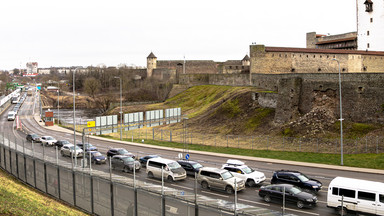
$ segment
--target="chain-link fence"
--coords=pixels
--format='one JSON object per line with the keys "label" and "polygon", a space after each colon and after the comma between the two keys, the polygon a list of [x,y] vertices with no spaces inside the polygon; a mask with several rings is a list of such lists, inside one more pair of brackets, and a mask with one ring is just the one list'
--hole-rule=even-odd
{"label": "chain-link fence", "polygon": [[[195,133],[189,132],[185,134],[180,130],[167,130],[156,128],[144,128],[142,129],[132,130],[124,133],[124,138],[135,140],[140,139],[150,139],[160,141],[184,143],[220,147],[238,148],[242,149],[263,150],[288,151],[303,152],[326,153],[340,153],[340,139],[314,138],[307,138],[267,136],[254,136],[232,135],[225,135],[202,133]],[[353,139],[343,139],[343,149],[346,154],[375,153],[377,154],[384,153],[384,137],[374,136],[369,137]]]}
{"label": "chain-link fence", "polygon": [[136,179],[90,169],[92,167],[79,167],[73,161],[70,163],[59,159],[57,148],[56,155],[46,155],[43,145],[41,152],[37,150],[35,143],[25,142],[17,142],[15,137],[5,136],[3,133],[0,137],[0,168],[6,171],[16,177],[20,180],[43,192],[74,206],[78,207],[89,213],[97,215],[145,215],[149,216],[156,215],[166,216],[181,215],[266,215],[281,215],[281,213],[273,210],[210,198],[199,194],[183,191],[135,180]]}

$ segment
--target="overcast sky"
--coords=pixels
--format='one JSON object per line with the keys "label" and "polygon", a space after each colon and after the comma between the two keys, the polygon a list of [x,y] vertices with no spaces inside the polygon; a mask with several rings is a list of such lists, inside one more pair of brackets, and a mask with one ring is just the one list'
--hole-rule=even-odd
{"label": "overcast sky", "polygon": [[306,33],[314,31],[324,34],[337,34],[356,31],[356,0],[324,0],[320,1],[306,0],[240,0],[236,1],[220,0],[111,0],[107,1],[95,0],[67,0],[63,1],[43,0],[1,0],[0,5],[0,69],[25,68],[26,62],[37,61],[40,67],[77,66],[96,66],[101,63],[111,67],[123,63],[129,65],[146,66],[146,58],[152,50],[159,60],[183,59],[184,54],[187,60],[211,60],[220,61],[242,59],[249,51],[249,45],[254,42],[268,46],[306,47]]}

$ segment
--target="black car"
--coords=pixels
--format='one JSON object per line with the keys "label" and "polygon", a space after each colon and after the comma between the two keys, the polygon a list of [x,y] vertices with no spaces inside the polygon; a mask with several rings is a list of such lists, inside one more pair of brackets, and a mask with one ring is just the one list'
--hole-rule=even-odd
{"label": "black car", "polygon": [[155,155],[147,155],[149,156],[144,156],[139,159],[140,164],[141,162],[142,167],[146,167],[147,161],[148,159],[160,157],[161,156]]}
{"label": "black car", "polygon": [[26,136],[26,140],[32,142],[32,141],[35,142],[41,142],[40,138],[41,137],[36,134],[29,134]]}
{"label": "black car", "polygon": [[106,157],[99,152],[97,151],[90,151],[86,153],[86,157],[89,157],[89,154],[91,158],[91,162],[97,164],[105,164],[107,160]]}
{"label": "black car", "polygon": [[82,150],[86,152],[89,151],[98,151],[97,147],[93,146],[92,144],[88,143],[82,144],[84,143],[79,143],[76,145],[82,149]]}
{"label": "black car", "polygon": [[197,162],[193,161],[185,160],[178,160],[180,161],[176,161],[186,170],[187,175],[191,175],[194,176],[196,172],[197,173],[199,172],[200,168],[204,167],[203,166]]}
{"label": "black car", "polygon": [[296,171],[285,170],[281,170],[279,171],[275,171],[271,179],[271,184],[289,184],[294,185],[301,188],[305,191],[307,192],[311,192],[312,191],[317,193],[322,188],[322,184],[320,181],[313,179],[310,178],[300,172]]}
{"label": "black car", "polygon": [[310,193],[305,192],[303,191],[299,188],[295,186],[288,184],[273,184],[275,185],[262,186],[259,190],[259,196],[263,198],[265,202],[277,201],[282,202],[284,197],[283,194],[284,190],[285,192],[285,202],[288,203],[295,203],[298,208],[309,207],[315,207],[318,201],[316,196]]}
{"label": "black car", "polygon": [[120,155],[116,155],[112,157],[111,161],[112,169],[116,169],[121,170],[124,172],[125,172],[133,171],[134,167],[136,171],[139,171],[141,167],[141,163],[135,160],[132,157],[128,156]]}
{"label": "black car", "polygon": [[69,141],[65,140],[58,140],[55,144],[55,146],[57,146],[61,148],[63,145],[71,144]]}
{"label": "black car", "polygon": [[126,149],[122,148],[113,148],[109,149],[107,153],[107,157],[112,157],[116,155],[120,155],[129,156],[133,158],[134,159],[135,159],[135,155],[134,154],[127,151]]}

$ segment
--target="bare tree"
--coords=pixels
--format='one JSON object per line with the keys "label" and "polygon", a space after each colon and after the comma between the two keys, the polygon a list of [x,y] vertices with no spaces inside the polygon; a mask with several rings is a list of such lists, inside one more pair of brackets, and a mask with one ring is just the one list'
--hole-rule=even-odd
{"label": "bare tree", "polygon": [[88,77],[90,78],[86,78],[84,82],[84,88],[85,92],[86,92],[93,98],[95,98],[95,94],[98,93],[101,87],[101,82],[93,77]]}
{"label": "bare tree", "polygon": [[104,95],[95,99],[95,103],[97,107],[96,107],[102,114],[106,114],[106,112],[110,109],[112,102],[113,102],[117,99],[112,95]]}

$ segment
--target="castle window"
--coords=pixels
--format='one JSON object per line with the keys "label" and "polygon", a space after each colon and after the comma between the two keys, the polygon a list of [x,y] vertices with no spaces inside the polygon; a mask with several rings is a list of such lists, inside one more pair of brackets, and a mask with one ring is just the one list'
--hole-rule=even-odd
{"label": "castle window", "polygon": [[236,69],[238,69],[238,66],[236,66]]}
{"label": "castle window", "polygon": [[347,70],[344,68],[342,68],[342,71],[345,72]]}
{"label": "castle window", "polygon": [[367,48],[370,48],[370,44],[368,42],[367,44]]}
{"label": "castle window", "polygon": [[371,35],[370,34],[369,30],[368,32],[367,30],[367,36]]}
{"label": "castle window", "polygon": [[315,58],[317,56],[314,55],[313,57]]}
{"label": "castle window", "polygon": [[370,22],[373,23],[373,18],[370,18]]}
{"label": "castle window", "polygon": [[295,72],[295,68],[291,68],[291,72]]}
{"label": "castle window", "polygon": [[232,66],[229,66],[229,69],[232,69]]}
{"label": "castle window", "polygon": [[318,72],[321,72],[321,68],[318,68]]}
{"label": "castle window", "polygon": [[365,65],[363,68],[363,71],[367,71],[367,67]]}
{"label": "castle window", "polygon": [[372,0],[366,0],[364,3],[366,7],[366,10],[364,11],[368,12],[372,12],[373,10],[373,4]]}

